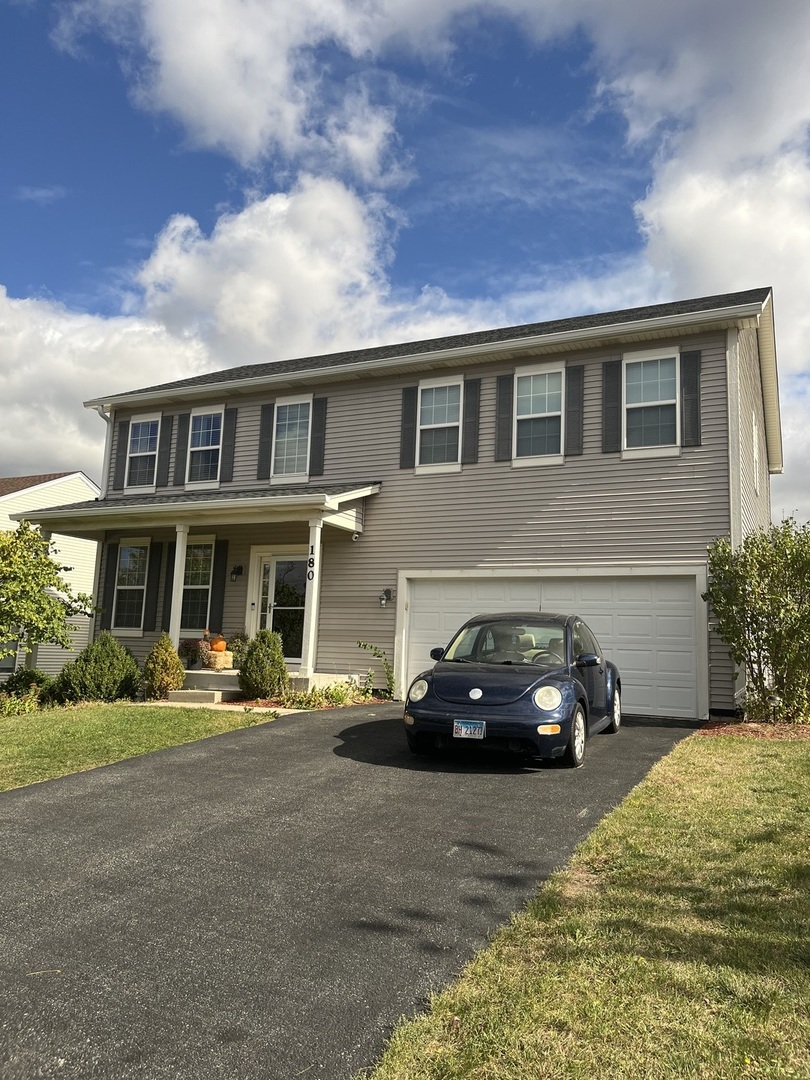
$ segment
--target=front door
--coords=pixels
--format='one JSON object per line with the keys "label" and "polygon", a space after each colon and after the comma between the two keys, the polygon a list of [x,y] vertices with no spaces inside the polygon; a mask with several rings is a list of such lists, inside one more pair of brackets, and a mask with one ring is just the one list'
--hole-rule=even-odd
{"label": "front door", "polygon": [[307,565],[306,559],[266,558],[261,561],[261,589],[258,628],[280,633],[285,660],[300,663],[302,652]]}

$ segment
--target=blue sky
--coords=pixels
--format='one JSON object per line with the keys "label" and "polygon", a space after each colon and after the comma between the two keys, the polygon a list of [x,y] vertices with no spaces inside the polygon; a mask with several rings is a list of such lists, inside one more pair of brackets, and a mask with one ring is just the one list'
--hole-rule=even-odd
{"label": "blue sky", "polygon": [[810,164],[808,159],[810,8],[798,0],[775,0],[766,10],[749,0],[684,1],[676,7],[657,0],[511,0],[483,4],[457,0],[298,0],[150,0],[0,0],[0,290],[0,389],[5,403],[0,452],[5,473],[81,468],[97,479],[104,425],[80,403],[90,396],[229,365],[768,285],[775,290],[787,468],[774,483],[774,509],[810,517],[805,465],[809,455],[806,283],[810,258]]}

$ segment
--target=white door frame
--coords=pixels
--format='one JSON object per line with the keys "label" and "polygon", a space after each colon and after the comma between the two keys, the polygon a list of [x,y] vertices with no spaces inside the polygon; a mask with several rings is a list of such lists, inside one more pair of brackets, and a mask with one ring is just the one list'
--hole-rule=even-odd
{"label": "white door frame", "polygon": [[[263,562],[277,559],[300,560],[305,562],[307,558],[307,549],[305,545],[263,545],[251,545],[248,575],[245,623],[246,632],[249,638],[253,638],[259,627],[259,621],[262,579],[261,570]],[[306,617],[306,606],[309,601],[309,591],[308,589],[305,604],[305,619]]]}

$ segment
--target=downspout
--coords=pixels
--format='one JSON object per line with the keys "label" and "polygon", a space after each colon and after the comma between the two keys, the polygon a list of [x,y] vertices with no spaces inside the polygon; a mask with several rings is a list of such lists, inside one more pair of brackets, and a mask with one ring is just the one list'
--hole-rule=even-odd
{"label": "downspout", "polygon": [[105,447],[100,488],[100,498],[105,500],[108,489],[108,482],[111,453],[112,433],[111,416],[106,413],[103,405],[94,405],[93,407],[100,417],[104,420],[107,427],[105,442]]}

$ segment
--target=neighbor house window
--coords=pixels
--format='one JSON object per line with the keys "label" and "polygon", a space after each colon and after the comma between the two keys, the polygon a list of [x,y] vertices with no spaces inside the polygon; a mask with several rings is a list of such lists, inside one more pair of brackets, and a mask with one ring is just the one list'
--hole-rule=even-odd
{"label": "neighbor house window", "polygon": [[126,487],[154,487],[160,421],[159,417],[134,418],[130,424],[126,483]]}
{"label": "neighbor house window", "polygon": [[559,456],[562,452],[563,371],[524,372],[516,376],[515,395],[515,458]]}
{"label": "neighbor house window", "polygon": [[223,415],[222,410],[191,412],[188,464],[188,483],[216,483],[219,478],[220,457],[222,438],[222,427]]}
{"label": "neighbor house window", "polygon": [[675,355],[666,357],[625,361],[624,374],[624,387],[625,445],[627,449],[678,445],[678,359]]}
{"label": "neighbor house window", "polygon": [[312,403],[310,398],[302,399],[276,401],[272,475],[289,477],[294,476],[307,476],[309,467],[310,425]]}
{"label": "neighbor house window", "polygon": [[214,538],[196,538],[189,538],[186,550],[181,615],[181,630],[186,631],[196,631],[203,632],[208,626],[214,551]]}
{"label": "neighbor house window", "polygon": [[419,390],[418,427],[418,448],[417,465],[421,466],[452,464],[459,463],[461,406],[462,390],[461,381],[449,383],[422,383]]}
{"label": "neighbor house window", "polygon": [[149,541],[145,539],[121,540],[118,550],[112,624],[114,629],[138,631],[142,629],[149,556]]}
{"label": "neighbor house window", "polygon": [[8,641],[0,641],[0,651],[5,652],[6,648],[13,650],[6,655],[0,657],[0,673],[6,674],[14,672],[16,665],[17,655],[19,647],[19,641],[13,639]]}

